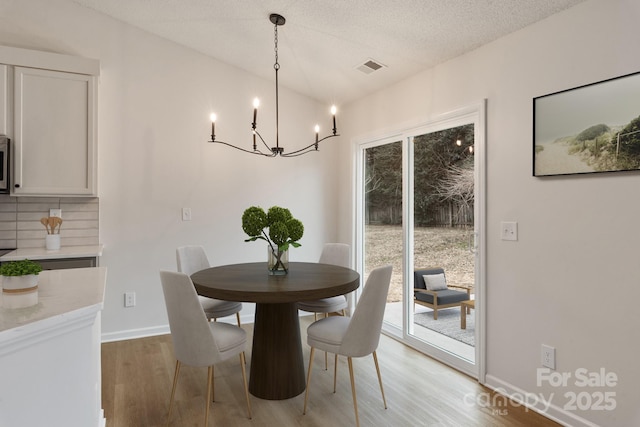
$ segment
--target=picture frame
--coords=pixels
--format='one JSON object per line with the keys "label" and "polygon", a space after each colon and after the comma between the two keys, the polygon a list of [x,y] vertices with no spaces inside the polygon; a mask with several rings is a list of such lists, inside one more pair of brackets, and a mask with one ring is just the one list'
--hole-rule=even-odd
{"label": "picture frame", "polygon": [[533,176],[537,177],[640,170],[640,71],[602,81],[565,90],[533,98]]}

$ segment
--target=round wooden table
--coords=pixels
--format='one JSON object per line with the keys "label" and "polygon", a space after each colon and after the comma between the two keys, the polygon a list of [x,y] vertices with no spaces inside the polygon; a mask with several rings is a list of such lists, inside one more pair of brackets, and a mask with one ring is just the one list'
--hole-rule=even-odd
{"label": "round wooden table", "polygon": [[198,293],[204,296],[224,300],[256,303],[256,307],[250,373],[249,390],[256,397],[272,400],[288,399],[301,394],[305,389],[306,383],[297,306],[297,302],[346,294],[356,289],[359,285],[359,274],[350,269],[329,264],[289,262],[289,274],[280,276],[272,276],[268,274],[266,262],[217,266],[194,273],[191,278]]}

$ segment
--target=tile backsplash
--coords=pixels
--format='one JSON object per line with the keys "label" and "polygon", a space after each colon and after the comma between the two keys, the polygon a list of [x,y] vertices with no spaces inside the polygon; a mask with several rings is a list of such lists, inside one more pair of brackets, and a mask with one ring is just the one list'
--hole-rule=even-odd
{"label": "tile backsplash", "polygon": [[27,248],[44,247],[46,232],[45,227],[41,224],[40,219],[49,216],[49,208],[61,209],[63,222],[60,231],[62,246],[75,246],[99,244],[99,198],[39,197],[12,197],[8,195],[0,195],[0,248]]}

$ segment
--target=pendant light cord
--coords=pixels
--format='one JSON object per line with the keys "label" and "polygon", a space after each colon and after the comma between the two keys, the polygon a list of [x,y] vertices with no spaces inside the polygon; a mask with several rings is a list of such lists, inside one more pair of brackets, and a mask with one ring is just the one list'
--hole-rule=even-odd
{"label": "pendant light cord", "polygon": [[279,152],[279,92],[278,77],[278,73],[280,66],[278,62],[278,24],[277,21],[274,25],[274,44],[275,60],[274,67],[275,71],[276,107],[276,148]]}

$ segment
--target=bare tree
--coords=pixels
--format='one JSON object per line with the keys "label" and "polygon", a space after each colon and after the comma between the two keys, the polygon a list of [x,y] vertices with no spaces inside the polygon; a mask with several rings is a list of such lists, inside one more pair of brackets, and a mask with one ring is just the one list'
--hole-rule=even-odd
{"label": "bare tree", "polygon": [[375,191],[380,188],[382,181],[382,177],[377,177],[375,172],[373,172],[366,177],[364,183],[365,193],[367,193]]}
{"label": "bare tree", "polygon": [[454,164],[448,167],[446,175],[443,179],[439,181],[436,187],[437,194],[444,200],[456,203],[462,209],[468,208],[472,206],[474,201],[474,171],[472,162],[466,162],[461,165]]}

